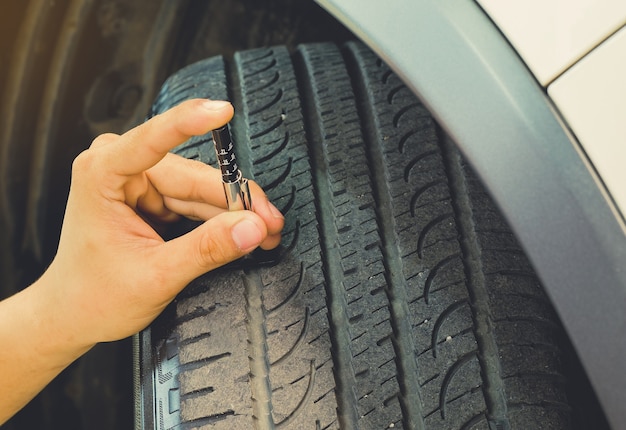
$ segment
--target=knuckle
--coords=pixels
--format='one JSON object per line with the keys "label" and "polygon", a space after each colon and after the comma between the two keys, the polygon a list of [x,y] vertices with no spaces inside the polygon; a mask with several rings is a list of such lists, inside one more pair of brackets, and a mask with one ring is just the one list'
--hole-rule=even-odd
{"label": "knuckle", "polygon": [[91,172],[106,170],[106,163],[103,159],[103,155],[106,155],[112,151],[108,150],[103,150],[102,148],[120,138],[120,136],[113,133],[106,133],[98,136],[94,139],[88,149],[81,152],[72,162],[72,175],[82,175]]}
{"label": "knuckle", "polygon": [[97,148],[106,145],[110,143],[116,139],[120,136],[113,133],[105,133],[96,137],[92,142],[90,146],[90,148]]}
{"label": "knuckle", "polygon": [[93,153],[89,150],[85,150],[78,155],[74,160],[72,164],[72,173],[73,175],[82,173],[90,170],[93,166],[94,161]]}

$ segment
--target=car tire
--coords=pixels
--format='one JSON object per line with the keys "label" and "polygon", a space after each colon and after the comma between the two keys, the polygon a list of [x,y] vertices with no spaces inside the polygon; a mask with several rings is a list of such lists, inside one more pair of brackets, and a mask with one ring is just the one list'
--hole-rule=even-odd
{"label": "car tire", "polygon": [[[231,128],[243,174],[259,183],[287,218],[281,247],[272,252],[262,252],[207,274],[192,282],[151,326],[136,337],[136,428],[379,429],[566,429],[572,426],[562,365],[562,343],[565,336],[552,307],[518,243],[468,165],[427,110],[383,61],[361,44],[351,42],[341,47],[333,44],[300,45],[293,53],[282,47],[239,52],[231,59],[216,57],[190,65],[168,78],[154,104],[151,115],[159,114],[186,99],[201,97],[231,100],[236,112]],[[193,138],[174,150],[179,155],[216,165],[210,134]],[[187,222],[180,233],[194,226]]]}

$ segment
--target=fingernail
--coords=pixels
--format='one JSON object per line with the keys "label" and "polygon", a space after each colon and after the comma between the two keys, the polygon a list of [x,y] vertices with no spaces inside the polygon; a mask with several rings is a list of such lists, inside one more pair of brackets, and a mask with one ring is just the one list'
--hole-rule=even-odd
{"label": "fingernail", "polygon": [[231,104],[227,101],[217,100],[207,100],[202,103],[202,106],[206,109],[210,111],[219,111],[224,109]]}
{"label": "fingernail", "polygon": [[284,216],[272,203],[268,202],[268,205],[271,213],[275,218],[284,219]]}
{"label": "fingernail", "polygon": [[262,240],[263,236],[262,232],[256,224],[249,220],[243,220],[233,226],[231,232],[232,238],[234,242],[240,250],[245,252],[250,251],[259,246]]}

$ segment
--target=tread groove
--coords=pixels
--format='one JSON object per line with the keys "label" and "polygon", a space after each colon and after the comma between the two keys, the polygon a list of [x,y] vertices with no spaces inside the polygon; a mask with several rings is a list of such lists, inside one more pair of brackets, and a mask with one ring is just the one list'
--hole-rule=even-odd
{"label": "tread groove", "polygon": [[328,308],[331,332],[333,360],[334,362],[339,421],[342,428],[358,429],[358,414],[355,407],[356,401],[353,390],[357,382],[351,365],[350,334],[347,328],[349,324],[345,310],[347,306],[343,301],[344,297],[341,291],[337,291],[336,286],[341,286],[343,282],[343,271],[336,263],[342,259],[337,244],[337,234],[332,207],[318,203],[332,201],[332,187],[326,174],[329,169],[326,151],[326,135],[323,125],[324,112],[319,112],[317,108],[320,104],[320,96],[315,86],[314,75],[306,72],[312,68],[308,51],[300,49],[297,54],[295,71],[303,102],[303,109],[305,129],[310,142],[316,142],[320,144],[309,146],[317,211],[324,274],[326,281]]}
{"label": "tread groove", "polygon": [[473,220],[473,209],[469,200],[466,180],[462,170],[460,156],[450,141],[444,138],[442,142],[442,151],[452,197],[453,206],[456,216],[461,245],[463,265],[466,273],[467,285],[470,297],[474,331],[479,350],[478,355],[483,381],[483,392],[488,410],[487,415],[490,422],[498,423],[503,430],[510,429],[511,425],[508,418],[505,388],[501,375],[501,367],[498,348],[495,341],[493,323],[490,310],[489,300],[478,241]]}
{"label": "tread groove", "polygon": [[439,332],[442,326],[445,321],[451,314],[467,305],[467,301],[463,300],[455,303],[448,307],[445,311],[441,313],[439,317],[436,321],[433,328],[432,333],[431,347],[433,355],[436,359],[437,355],[437,343]]}
{"label": "tread groove", "polygon": [[262,298],[263,281],[257,269],[245,270],[244,283],[245,291],[249,353],[250,375],[250,384],[252,395],[253,410],[258,429],[271,429],[275,427],[272,415],[271,387],[269,380],[270,365],[268,361],[267,338],[265,323],[265,311]]}
{"label": "tread groove", "polygon": [[373,100],[367,100],[367,85],[366,78],[362,73],[363,68],[358,66],[358,54],[350,43],[345,55],[348,64],[356,78],[353,84],[359,101],[357,105],[364,125],[364,140],[369,167],[371,171],[378,225],[381,238],[381,250],[384,257],[385,275],[387,283],[386,290],[390,304],[391,324],[393,331],[393,344],[398,360],[400,388],[401,392],[399,399],[404,416],[403,420],[406,428],[424,429],[425,425],[422,419],[421,400],[419,395],[418,368],[413,356],[414,349],[410,336],[410,324],[404,316],[409,314],[407,304],[408,300],[406,280],[401,274],[403,273],[401,252],[398,246],[398,239],[393,215],[390,211],[392,201],[387,184],[388,174],[384,166],[379,160],[383,160],[383,152],[378,143],[380,139],[376,130],[378,125],[376,116],[372,110]]}
{"label": "tread groove", "polygon": [[462,357],[450,368],[448,372],[445,376],[442,383],[442,387],[440,393],[439,405],[439,409],[442,419],[446,419],[446,403],[447,405],[446,397],[448,392],[448,388],[451,382],[454,377],[460,370],[464,366],[477,356],[476,352],[472,352]]}

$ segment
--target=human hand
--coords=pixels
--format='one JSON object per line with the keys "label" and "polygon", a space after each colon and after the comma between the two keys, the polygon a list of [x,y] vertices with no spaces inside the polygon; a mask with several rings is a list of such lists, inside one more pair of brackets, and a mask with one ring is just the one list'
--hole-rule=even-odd
{"label": "human hand", "polygon": [[[232,106],[225,102],[193,100],[181,104],[120,136],[109,134],[98,137],[89,149],[78,156],[73,166],[71,187],[57,255],[44,275],[45,297],[56,312],[57,324],[64,328],[60,331],[86,347],[98,342],[116,340],[129,336],[146,327],[185,286],[196,277],[242,256],[259,246],[269,250],[278,245],[284,218],[268,200],[259,186],[251,182],[251,188],[254,211],[227,212],[219,171],[201,163],[169,154],[169,150],[195,135],[203,134],[228,122],[233,114]],[[191,232],[170,241],[164,241],[149,224],[176,220],[180,215],[207,221]]]}

